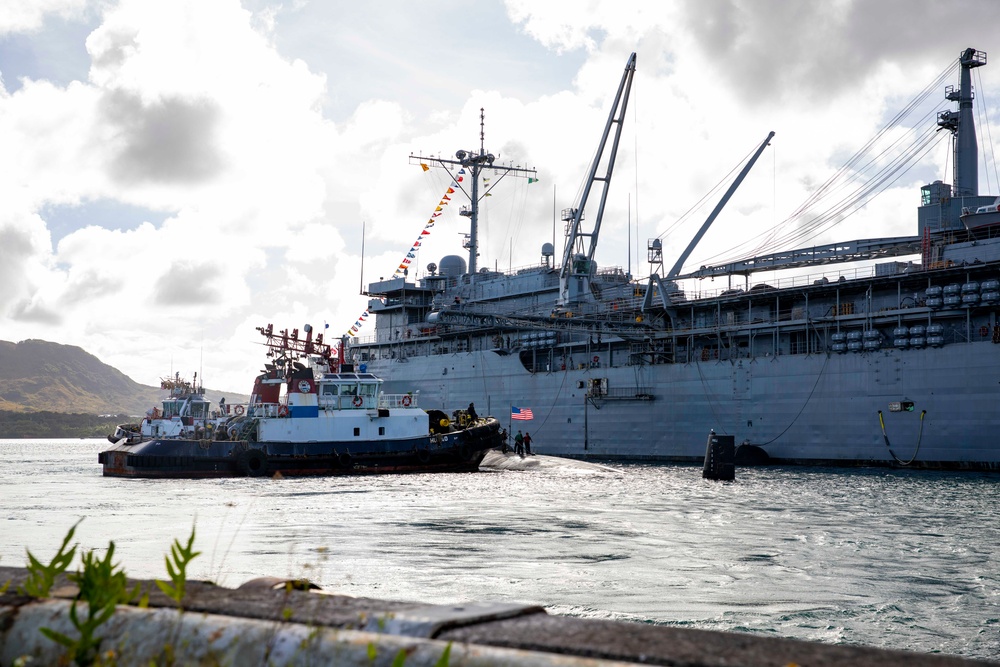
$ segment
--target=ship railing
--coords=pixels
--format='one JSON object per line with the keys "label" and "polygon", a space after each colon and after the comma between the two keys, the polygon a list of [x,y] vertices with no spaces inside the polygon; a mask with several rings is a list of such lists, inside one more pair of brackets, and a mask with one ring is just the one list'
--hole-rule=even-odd
{"label": "ship railing", "polygon": [[378,408],[385,409],[418,407],[418,397],[419,391],[415,392],[399,394],[380,394],[378,398]]}
{"label": "ship railing", "polygon": [[[765,298],[773,291],[796,287],[805,287],[822,284],[834,284],[850,280],[863,279],[875,277],[876,271],[875,265],[867,267],[858,267],[847,270],[800,274],[777,277],[772,276],[757,282],[752,282],[746,287],[725,286],[709,289],[704,289],[702,280],[696,279],[681,281],[687,301],[715,298],[721,296],[726,292],[743,297],[750,294],[755,300]],[[754,287],[764,284],[773,289],[764,289],[758,294],[751,291]]]}
{"label": "ship railing", "polygon": [[318,398],[318,407],[324,410],[341,410],[364,409],[370,409],[374,407],[380,407],[376,396],[368,394],[354,394],[347,393],[339,395],[333,394],[320,394]]}
{"label": "ship railing", "polygon": [[276,403],[256,403],[249,407],[246,412],[246,416],[257,417],[269,417],[271,418],[278,417],[282,404]]}

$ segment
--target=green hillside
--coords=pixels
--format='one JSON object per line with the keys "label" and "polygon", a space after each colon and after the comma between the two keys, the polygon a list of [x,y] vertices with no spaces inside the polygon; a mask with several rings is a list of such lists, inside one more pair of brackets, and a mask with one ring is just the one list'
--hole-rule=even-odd
{"label": "green hillside", "polygon": [[[0,437],[84,437],[95,429],[103,430],[105,422],[113,415],[142,415],[150,408],[160,403],[165,392],[159,388],[140,384],[78,347],[37,340],[27,340],[17,343],[0,340]],[[206,397],[215,403],[223,394],[230,403],[247,401],[248,396],[206,388]],[[45,412],[75,415],[75,419],[59,418]],[[96,424],[89,417],[106,416]],[[54,430],[66,435],[53,435]],[[79,432],[86,425],[87,433]],[[78,425],[71,428],[68,423]]]}

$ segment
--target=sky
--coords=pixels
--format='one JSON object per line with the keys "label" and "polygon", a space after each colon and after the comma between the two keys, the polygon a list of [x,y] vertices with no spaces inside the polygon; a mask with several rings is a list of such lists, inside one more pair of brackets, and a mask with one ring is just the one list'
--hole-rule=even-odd
{"label": "sky", "polygon": [[[661,236],[668,270],[719,197],[691,210],[773,131],[777,135],[684,267],[693,268],[759,245],[761,236],[783,221],[969,46],[990,53],[1000,21],[1000,3],[993,0],[806,0],[530,1],[384,0],[376,6],[338,0],[33,0],[0,6],[0,340],[40,339],[79,346],[145,385],[178,371],[213,388],[247,393],[264,360],[256,327],[301,328],[306,322],[333,339],[348,331],[368,305],[361,286],[392,274],[437,207],[452,179],[441,169],[422,170],[410,154],[453,156],[457,149],[478,149],[482,108],[486,148],[502,163],[537,169],[538,181],[508,177],[482,203],[479,266],[506,269],[538,264],[543,243],[555,241],[559,262],[563,243],[558,211],[576,205],[630,53],[637,53],[637,67],[596,255],[601,267],[621,266],[639,279],[649,275],[647,240]],[[810,243],[915,234],[920,185],[951,176],[947,132],[938,132],[918,163],[870,203],[806,240]],[[975,70],[974,87],[982,114],[980,192],[996,193],[997,84],[1000,71],[988,65]],[[421,245],[410,280],[446,255],[461,254],[467,222],[452,199]],[[929,112],[951,108],[940,84],[926,98]],[[932,115],[915,118],[919,130],[935,124]],[[954,71],[943,83],[959,87]],[[357,335],[371,335],[370,319]]]}

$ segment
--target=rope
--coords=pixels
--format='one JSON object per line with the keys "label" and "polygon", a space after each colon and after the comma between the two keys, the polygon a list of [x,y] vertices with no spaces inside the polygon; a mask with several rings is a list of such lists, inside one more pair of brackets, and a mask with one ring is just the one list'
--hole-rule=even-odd
{"label": "rope", "polygon": [[757,446],[762,447],[769,445],[777,440],[786,433],[799,418],[810,401],[826,369],[831,355],[827,351],[823,366],[818,375],[813,387],[799,411],[787,427],[776,436],[770,440]]}
{"label": "rope", "polygon": [[890,454],[897,464],[904,466],[908,466],[915,460],[920,447],[924,422],[924,418],[926,414],[926,410],[921,410],[920,421],[920,426],[916,446],[913,455],[909,460],[904,462],[897,457],[891,448],[890,442],[886,432],[882,411],[878,410],[878,415],[885,443]]}

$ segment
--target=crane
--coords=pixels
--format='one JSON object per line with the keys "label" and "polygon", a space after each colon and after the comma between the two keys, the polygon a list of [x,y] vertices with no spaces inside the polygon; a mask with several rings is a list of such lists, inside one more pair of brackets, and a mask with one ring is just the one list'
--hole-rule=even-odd
{"label": "crane", "polygon": [[[627,63],[581,198],[577,206],[563,211],[562,220],[567,223],[566,241],[560,273],[559,305],[564,306],[592,298],[590,286],[595,270],[594,256],[614,166],[636,64],[636,53],[632,52]],[[596,184],[601,187],[600,202],[592,230],[587,233],[583,229],[584,212],[591,190]],[[613,126],[615,131],[613,140],[607,160],[602,160]],[[605,168],[603,176],[597,175],[603,161]],[[585,240],[589,237],[589,247],[584,251]]]}

